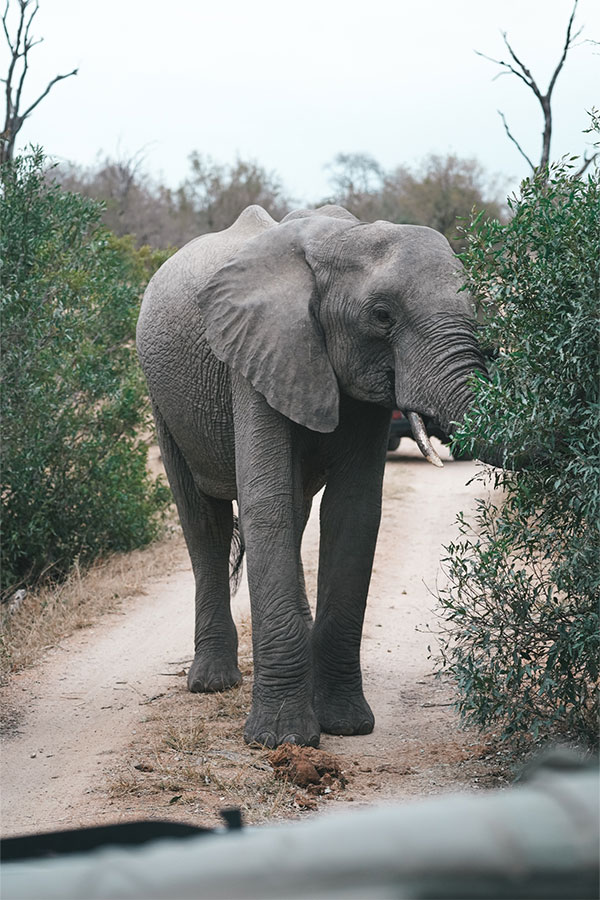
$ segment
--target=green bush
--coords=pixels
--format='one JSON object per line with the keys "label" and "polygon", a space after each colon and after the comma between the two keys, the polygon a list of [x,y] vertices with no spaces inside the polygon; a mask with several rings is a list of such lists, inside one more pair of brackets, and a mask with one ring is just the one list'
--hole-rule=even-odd
{"label": "green bush", "polygon": [[460,538],[447,548],[448,587],[441,591],[443,663],[459,685],[459,709],[467,720],[481,727],[499,726],[503,736],[574,734],[596,742],[599,657],[600,546],[600,377],[599,354],[600,270],[600,180],[597,172],[581,181],[572,176],[569,162],[562,162],[522,183],[520,196],[511,202],[512,219],[505,225],[493,221],[470,228],[468,249],[463,256],[469,287],[484,311],[484,341],[499,351],[489,380],[475,383],[476,402],[458,437],[458,445],[467,451],[479,437],[510,448],[512,455],[528,454],[528,463],[519,471],[483,470],[503,494],[480,501],[473,521],[460,517]]}
{"label": "green bush", "polygon": [[136,250],[127,238],[118,239],[99,226],[101,205],[58,187],[48,179],[42,152],[37,150],[1,167],[0,236],[2,335],[2,465],[1,490],[3,515],[1,586],[4,593],[47,574],[61,578],[76,558],[87,562],[105,551],[127,550],[144,544],[155,536],[168,493],[162,483],[154,483],[146,473],[146,446],[140,437],[149,420],[145,386],[136,359],[134,345],[135,322],[143,285],[165,255]]}

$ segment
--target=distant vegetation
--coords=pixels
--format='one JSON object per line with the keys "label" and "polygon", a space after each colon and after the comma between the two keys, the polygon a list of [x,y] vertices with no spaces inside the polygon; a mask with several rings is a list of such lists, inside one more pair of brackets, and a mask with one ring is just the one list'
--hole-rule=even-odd
{"label": "distant vegetation", "polygon": [[523,471],[496,471],[495,484],[503,489],[502,500],[481,500],[474,522],[462,521],[461,538],[448,548],[449,586],[439,595],[447,627],[444,648],[446,670],[455,677],[460,693],[459,707],[467,720],[482,727],[499,726],[505,737],[571,734],[597,744],[600,645],[600,170],[584,178],[573,177],[578,160],[538,169],[511,204],[511,218],[505,226],[495,220],[470,229],[465,261],[469,287],[480,304],[485,318],[484,340],[500,350],[489,380],[475,383],[476,401],[458,439],[465,450],[479,437],[510,448],[513,456],[534,454]]}
{"label": "distant vegetation", "polygon": [[[137,158],[114,160],[106,158],[90,169],[64,164],[52,172],[64,188],[100,201],[104,204],[103,221],[116,235],[133,234],[138,245],[148,244],[154,247],[180,246],[200,234],[227,228],[249,204],[260,204],[278,221],[296,205],[275,173],[269,172],[255,162],[238,159],[233,165],[223,165],[194,152],[190,158],[190,174],[178,188],[172,189],[150,178]],[[498,188],[491,183],[476,160],[459,158],[453,155],[427,157],[416,170],[401,165],[386,173],[372,157],[362,154],[339,154],[330,165],[331,192],[323,198],[314,198],[313,207],[332,202],[342,205],[363,220],[387,219],[392,222],[427,225],[440,231],[452,242],[455,249],[460,249],[459,222],[484,209],[488,216],[502,218],[505,212]]]}
{"label": "distant vegetation", "polygon": [[39,151],[4,163],[1,168],[0,255],[2,262],[2,479],[0,487],[2,506],[1,588],[5,594],[45,576],[62,577],[76,560],[84,562],[110,551],[131,549],[150,541],[157,533],[160,513],[169,499],[166,487],[151,480],[146,471],[146,448],[142,435],[150,420],[144,381],[136,361],[133,339],[141,293],[150,275],[168,254],[147,249],[136,250],[130,238],[118,238],[99,225],[101,209],[98,203],[48,183],[43,154]]}
{"label": "distant vegetation", "polygon": [[428,155],[416,169],[401,164],[386,173],[371,156],[360,154],[339,154],[330,166],[333,191],[328,199],[346,207],[359,218],[368,221],[383,219],[391,222],[430,226],[445,235],[455,250],[459,250],[463,244],[460,228],[473,216],[484,211],[488,218],[505,218],[506,207],[499,197],[499,189],[489,179],[476,159],[462,159],[452,154],[444,156],[434,154]]}
{"label": "distant vegetation", "polygon": [[52,175],[66,190],[78,192],[103,204],[102,221],[116,235],[133,235],[138,245],[149,245],[156,248],[179,247],[200,234],[227,228],[248,205],[256,203],[265,207],[278,220],[290,210],[290,204],[276,175],[268,172],[256,163],[237,159],[234,165],[222,165],[209,158],[194,152],[190,158],[190,174],[178,188],[172,189],[153,179],[144,171],[140,159],[134,158],[117,160],[106,158],[93,167],[85,168],[66,163],[53,170]]}

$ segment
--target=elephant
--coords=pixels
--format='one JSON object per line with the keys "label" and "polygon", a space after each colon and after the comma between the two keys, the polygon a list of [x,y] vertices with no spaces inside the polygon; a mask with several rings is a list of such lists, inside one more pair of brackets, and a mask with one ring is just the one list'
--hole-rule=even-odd
{"label": "elephant", "polygon": [[[318,747],[321,732],[339,735],[367,734],[375,727],[373,713],[363,693],[360,659],[361,635],[381,511],[382,484],[392,409],[404,410],[423,454],[436,465],[442,465],[422,425],[425,416],[450,435],[472,401],[470,375],[486,372],[469,295],[462,290],[461,265],[444,236],[428,227],[360,221],[340,206],[292,212],[278,224],[261,206],[249,206],[226,231],[198,236],[166,261],[151,279],[144,296],[137,327],[138,354],[148,384],[162,456],[180,518],[195,578],[195,655],[187,676],[190,692],[222,691],[241,682],[237,659],[237,634],[230,609],[230,556],[235,564],[245,549],[251,608],[254,675],[252,706],[244,731],[245,742],[270,747],[286,742]],[[301,541],[313,498],[322,488],[317,606],[314,621],[306,597],[301,557]]]}

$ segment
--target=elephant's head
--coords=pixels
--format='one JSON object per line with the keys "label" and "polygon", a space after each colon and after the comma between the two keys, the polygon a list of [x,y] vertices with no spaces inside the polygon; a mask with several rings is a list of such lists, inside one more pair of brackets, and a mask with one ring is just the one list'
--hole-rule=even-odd
{"label": "elephant's head", "polygon": [[470,402],[469,374],[486,370],[475,337],[475,321],[468,295],[461,291],[461,267],[445,238],[430,228],[381,222],[363,224],[350,215],[316,213],[294,217],[254,238],[210,279],[199,298],[209,342],[217,357],[245,376],[274,408],[301,425],[320,432],[332,432],[338,424],[339,390],[357,399],[402,409],[409,417],[422,451],[434,462],[437,458],[426,436],[421,416],[432,418],[449,434],[454,422],[460,421]]}

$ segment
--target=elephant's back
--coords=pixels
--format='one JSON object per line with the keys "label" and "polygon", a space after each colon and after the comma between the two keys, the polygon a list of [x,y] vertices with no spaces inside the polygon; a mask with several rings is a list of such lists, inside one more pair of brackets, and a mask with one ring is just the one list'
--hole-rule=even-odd
{"label": "elephant's back", "polygon": [[142,304],[139,327],[145,327],[145,320],[159,314],[161,307],[170,307],[176,315],[189,315],[189,306],[210,278],[238,252],[244,244],[264,231],[277,225],[274,219],[260,206],[254,205],[245,209],[231,226],[223,231],[201,235],[191,240],[164,263],[149,282]]}

